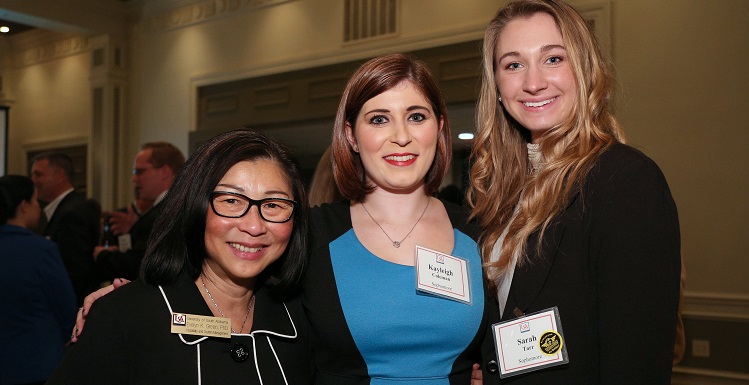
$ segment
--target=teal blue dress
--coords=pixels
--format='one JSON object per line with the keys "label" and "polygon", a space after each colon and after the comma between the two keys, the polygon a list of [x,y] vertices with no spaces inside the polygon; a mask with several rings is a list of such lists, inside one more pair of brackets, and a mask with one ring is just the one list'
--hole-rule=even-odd
{"label": "teal blue dress", "polygon": [[485,326],[485,301],[480,257],[475,239],[475,228],[467,223],[465,214],[461,208],[445,202],[453,227],[455,243],[451,254],[468,260],[472,303],[461,302],[416,291],[414,267],[388,262],[372,254],[358,240],[351,225],[348,202],[321,206],[313,210],[313,248],[302,298],[310,322],[317,370],[316,384],[405,384],[428,385],[469,384],[472,363],[480,362],[479,349]]}

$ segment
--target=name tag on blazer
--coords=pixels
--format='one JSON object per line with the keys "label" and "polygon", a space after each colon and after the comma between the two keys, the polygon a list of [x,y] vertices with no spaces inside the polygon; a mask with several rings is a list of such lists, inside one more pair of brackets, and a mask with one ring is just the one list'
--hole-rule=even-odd
{"label": "name tag on blazer", "polygon": [[554,307],[517,318],[492,325],[492,329],[500,372],[500,377],[504,378],[534,371],[553,366],[565,364],[569,361],[562,331],[560,316],[557,307]]}

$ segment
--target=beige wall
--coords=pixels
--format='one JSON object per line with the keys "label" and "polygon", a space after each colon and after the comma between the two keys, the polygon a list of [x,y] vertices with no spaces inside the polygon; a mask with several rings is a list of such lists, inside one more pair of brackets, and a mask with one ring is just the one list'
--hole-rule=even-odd
{"label": "beige wall", "polygon": [[[749,169],[749,127],[744,116],[749,110],[749,77],[744,70],[749,59],[749,0],[615,0],[607,1],[577,1],[573,4],[610,4],[612,53],[622,87],[618,111],[631,143],[655,159],[667,176],[680,211],[684,258],[689,274],[687,292],[691,297],[727,298],[740,306],[729,310],[749,317],[749,257]],[[387,51],[420,49],[481,38],[484,26],[498,8],[500,1],[402,0],[401,36],[365,44],[340,45],[342,1],[298,0],[256,10],[247,10],[215,19],[168,29],[139,27],[133,31],[127,64],[129,73],[127,130],[129,140],[123,162],[128,165],[140,142],[168,139],[187,151],[187,134],[195,126],[195,91],[198,86],[368,57]],[[4,71],[5,80],[12,90],[10,172],[23,172],[23,146],[41,141],[88,135],[91,112],[88,79],[88,52],[25,67]],[[150,15],[147,7],[142,17]]]}
{"label": "beige wall", "polygon": [[9,131],[8,172],[26,173],[26,151],[44,147],[49,142],[69,144],[84,144],[90,134],[91,122],[91,102],[89,82],[89,54],[86,52],[47,61],[26,67],[4,71],[4,102],[11,105]]}
{"label": "beige wall", "polygon": [[131,125],[141,132],[139,140],[149,140],[164,134],[180,139],[179,145],[186,149],[186,130],[194,128],[194,88],[201,85],[270,74],[369,57],[388,51],[418,49],[481,38],[486,23],[496,10],[496,1],[472,1],[468,7],[452,0],[414,0],[402,1],[401,32],[399,37],[365,44],[341,45],[343,1],[317,0],[287,2],[276,6],[239,14],[216,22],[198,24],[179,29],[137,32],[132,41],[132,75],[130,84],[133,95],[131,107],[133,111]]}
{"label": "beige wall", "polygon": [[618,0],[612,2],[614,55],[623,92],[620,102],[620,118],[628,133],[630,143],[640,148],[658,162],[668,179],[680,212],[683,254],[688,273],[687,291],[693,293],[734,293],[749,296],[749,146],[749,125],[745,116],[749,111],[749,76],[746,65],[749,61],[749,2],[744,0]]}

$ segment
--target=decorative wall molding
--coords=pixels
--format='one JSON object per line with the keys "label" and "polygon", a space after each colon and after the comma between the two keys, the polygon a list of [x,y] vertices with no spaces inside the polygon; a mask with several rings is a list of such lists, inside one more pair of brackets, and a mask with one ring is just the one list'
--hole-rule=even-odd
{"label": "decorative wall molding", "polygon": [[670,384],[675,385],[746,385],[749,381],[749,375],[742,373],[738,373],[718,371],[695,368],[677,366],[673,368],[672,380]]}
{"label": "decorative wall molding", "polygon": [[464,26],[447,31],[406,37],[401,37],[396,41],[385,39],[372,41],[367,44],[355,45],[348,45],[343,48],[330,51],[323,51],[290,59],[263,63],[234,70],[224,70],[216,72],[195,75],[190,80],[190,101],[189,105],[190,131],[196,131],[198,126],[198,113],[197,109],[199,97],[198,93],[199,87],[240,80],[305,69],[330,65],[369,58],[389,52],[399,51],[407,52],[479,40],[483,39],[484,31],[486,26],[484,22],[474,25]]}
{"label": "decorative wall molding", "polygon": [[749,320],[749,295],[741,294],[700,293],[698,292],[685,292],[682,313],[691,318],[697,318],[721,320]]}
{"label": "decorative wall molding", "polygon": [[[33,140],[22,143],[22,147],[24,152],[24,159],[27,159],[29,153],[51,150],[54,150],[62,148],[80,146],[89,146],[89,138],[82,136],[58,136],[56,137],[49,137],[42,140]],[[24,163],[23,168],[24,170],[29,169],[30,165]]]}
{"label": "decorative wall molding", "polygon": [[[13,44],[13,50],[10,61],[12,66],[16,68],[20,68],[39,64],[60,59],[66,57],[88,52],[90,47],[88,37],[80,35],[74,35],[60,34],[43,31],[43,34],[38,34],[36,38],[23,41],[18,44]],[[28,33],[36,32],[32,31]]]}
{"label": "decorative wall molding", "polygon": [[269,62],[235,70],[225,70],[214,73],[199,74],[191,78],[191,87],[195,89],[202,86],[298,70],[369,58],[389,52],[406,52],[483,39],[485,25],[482,23],[439,33],[427,34],[404,38],[399,38],[397,42],[389,41],[377,41],[367,45],[350,46],[332,51],[323,51],[312,54],[285,60]]}
{"label": "decorative wall molding", "polygon": [[272,107],[285,106],[290,105],[291,89],[288,84],[277,84],[266,87],[256,88],[254,91],[255,107],[259,109]]}
{"label": "decorative wall molding", "polygon": [[206,115],[212,115],[230,112],[235,112],[239,109],[240,101],[240,95],[236,92],[223,95],[216,95],[206,98],[205,103]]}
{"label": "decorative wall molding", "polygon": [[442,81],[449,81],[469,79],[477,77],[476,63],[481,63],[481,56],[478,51],[475,55],[463,55],[456,57],[452,57],[439,60],[439,64],[435,75]]}
{"label": "decorative wall molding", "polygon": [[311,80],[308,85],[308,94],[307,96],[308,100],[315,100],[334,99],[339,100],[348,80],[348,76],[343,75],[341,76],[337,76],[321,79]]}
{"label": "decorative wall molding", "polygon": [[22,145],[23,149],[27,152],[46,150],[64,147],[69,147],[81,145],[88,145],[88,137],[82,136],[59,136],[57,137],[49,137],[42,140],[35,140],[24,142]]}
{"label": "decorative wall molding", "polygon": [[229,15],[234,15],[243,12],[248,12],[288,2],[294,0],[208,0],[180,6],[171,9],[144,16],[141,20],[135,27],[136,32],[145,33],[162,32],[185,27],[225,17]]}

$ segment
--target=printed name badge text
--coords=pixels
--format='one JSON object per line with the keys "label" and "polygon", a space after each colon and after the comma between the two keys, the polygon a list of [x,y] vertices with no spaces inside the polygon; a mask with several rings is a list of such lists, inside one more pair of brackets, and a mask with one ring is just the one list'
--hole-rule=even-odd
{"label": "printed name badge text", "polygon": [[469,268],[468,261],[462,258],[442,253],[417,245],[416,248],[415,267],[416,273],[416,287],[417,291],[423,292],[471,304],[472,300],[469,273]]}
{"label": "printed name badge text", "polygon": [[229,318],[206,316],[181,313],[171,313],[171,333],[180,334],[184,334],[224,338],[231,338],[231,319]]}

